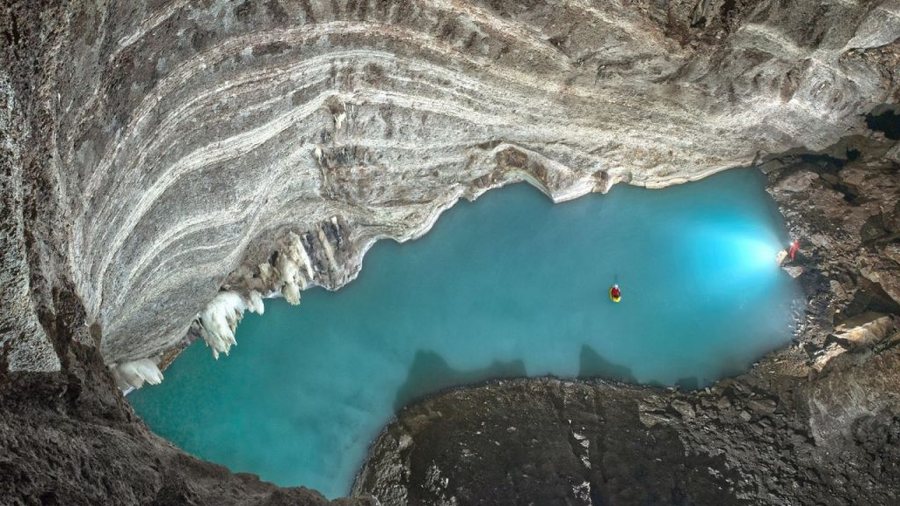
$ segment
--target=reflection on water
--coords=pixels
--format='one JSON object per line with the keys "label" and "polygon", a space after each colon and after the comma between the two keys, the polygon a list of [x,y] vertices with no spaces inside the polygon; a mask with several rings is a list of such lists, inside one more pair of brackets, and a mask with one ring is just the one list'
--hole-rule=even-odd
{"label": "reflection on water", "polygon": [[[249,315],[237,330],[238,348],[216,363],[201,343],[191,347],[168,369],[162,386],[146,388],[128,397],[153,430],[196,455],[280,484],[313,486],[332,498],[346,493],[372,439],[400,405],[447,387],[498,377],[551,374],[564,377],[604,377],[624,381],[698,388],[721,376],[739,372],[765,352],[790,340],[791,304],[797,296],[796,286],[774,263],[775,252],[788,242],[759,174],[746,170],[729,172],[699,182],[660,191],[617,186],[606,196],[591,196],[555,206],[531,187],[519,186],[489,193],[476,203],[462,203],[444,214],[432,232],[411,244],[378,243],[368,255],[360,278],[337,293],[317,289],[306,292],[298,309],[278,300],[266,301],[266,316]],[[622,286],[623,302],[614,305],[606,293],[613,281]]]}

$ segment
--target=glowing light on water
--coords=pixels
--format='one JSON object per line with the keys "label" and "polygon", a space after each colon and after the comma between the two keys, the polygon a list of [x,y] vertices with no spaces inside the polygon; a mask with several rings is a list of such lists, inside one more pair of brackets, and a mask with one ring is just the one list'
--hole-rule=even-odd
{"label": "glowing light on water", "polygon": [[736,260],[739,260],[733,265],[738,269],[745,269],[754,271],[761,270],[773,270],[778,268],[776,260],[779,249],[775,241],[767,241],[753,237],[735,237],[728,240],[734,250],[738,252]]}

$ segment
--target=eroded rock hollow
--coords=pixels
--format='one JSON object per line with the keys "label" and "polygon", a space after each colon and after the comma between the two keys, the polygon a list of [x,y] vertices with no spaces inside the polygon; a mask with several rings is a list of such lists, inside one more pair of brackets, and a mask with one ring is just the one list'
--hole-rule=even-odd
{"label": "eroded rock hollow", "polygon": [[[785,152],[818,152],[837,161],[860,156],[878,165],[882,179],[895,181],[899,149],[885,133],[871,130],[865,115],[898,100],[900,5],[896,0],[848,2],[694,0],[686,1],[288,1],[99,1],[7,2],[0,8],[0,203],[0,342],[3,346],[2,415],[2,491],[33,502],[66,466],[81,468],[88,488],[65,488],[64,503],[92,502],[115,489],[127,502],[222,501],[224,493],[163,480],[170,459],[188,459],[150,435],[131,414],[116,388],[162,380],[160,370],[187,341],[201,336],[216,353],[230,351],[234,326],[244,310],[261,310],[261,296],[281,295],[297,303],[304,288],[316,285],[336,290],[355,277],[366,249],[378,238],[411,239],[423,233],[453,203],[510,182],[528,180],[558,202],[622,183],[659,187],[684,182],[739,165],[770,163]],[[895,187],[874,185],[886,207],[859,217],[872,237],[871,263],[843,266],[843,277],[812,302],[851,299],[850,307],[892,314],[898,301]],[[94,437],[118,449],[73,459],[53,447],[52,425],[89,448]],[[850,200],[866,201],[863,179],[821,175]],[[234,500],[279,500],[271,487],[245,483],[232,489]],[[145,480],[128,483],[129,472],[106,473],[117,450]],[[826,349],[824,324],[809,342]],[[219,472],[203,475],[214,483],[238,479]],[[194,473],[207,473],[206,464],[188,460]],[[102,485],[113,475],[121,488]],[[869,299],[853,299],[857,288]]]}

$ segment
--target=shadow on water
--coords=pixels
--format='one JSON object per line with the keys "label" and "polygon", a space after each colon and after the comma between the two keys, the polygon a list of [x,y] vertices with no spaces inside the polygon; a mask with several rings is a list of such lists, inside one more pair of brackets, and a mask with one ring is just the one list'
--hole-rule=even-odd
{"label": "shadow on water", "polygon": [[424,350],[418,350],[415,355],[406,380],[399,388],[394,403],[394,408],[396,412],[404,406],[427,395],[435,393],[447,388],[470,384],[492,379],[506,379],[528,376],[523,360],[514,360],[507,362],[495,361],[485,368],[468,371],[463,371],[451,368],[444,358],[435,352]]}
{"label": "shadow on water", "polygon": [[[577,378],[581,380],[593,379],[597,378],[635,384],[641,384],[658,388],[665,388],[673,386],[683,391],[697,390],[708,386],[714,383],[716,379],[723,378],[735,377],[747,371],[751,366],[753,362],[737,356],[724,355],[720,360],[714,378],[687,376],[679,378],[671,384],[665,384],[655,380],[645,381],[639,381],[633,374],[632,370],[628,367],[609,361],[589,345],[583,344],[580,353],[580,365]],[[761,350],[755,355],[760,356],[771,350]]]}
{"label": "shadow on water", "polygon": [[578,375],[578,379],[600,378],[631,383],[638,383],[630,368],[607,360],[589,345],[583,344],[580,353],[580,365]]}
{"label": "shadow on water", "polygon": [[695,376],[680,378],[675,382],[675,386],[679,389],[683,391],[687,391],[698,390],[700,387],[700,380]]}
{"label": "shadow on water", "polygon": [[[394,410],[397,411],[415,401],[448,388],[474,384],[488,380],[527,377],[527,372],[523,360],[495,361],[485,368],[464,371],[452,368],[440,354],[429,350],[417,350],[406,379],[398,389],[394,402]],[[629,367],[612,362],[604,357],[589,345],[585,344],[581,347],[577,379],[587,379],[598,378],[635,384],[639,383]],[[696,377],[686,377],[678,380],[675,385],[684,390],[697,390],[701,385],[701,381]],[[649,383],[661,387],[665,385],[653,382]]]}
{"label": "shadow on water", "polygon": [[[715,383],[716,379],[736,377],[745,372],[752,366],[752,362],[745,359],[730,355],[724,355],[720,360],[716,373],[713,378],[692,376],[680,378],[674,382],[674,386],[683,391],[692,391],[707,387]],[[757,355],[761,355],[769,350],[761,350]]]}

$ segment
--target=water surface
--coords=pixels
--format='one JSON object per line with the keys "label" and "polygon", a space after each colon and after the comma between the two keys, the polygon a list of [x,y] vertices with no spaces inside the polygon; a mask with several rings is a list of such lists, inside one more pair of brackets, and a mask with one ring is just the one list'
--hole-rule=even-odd
{"label": "water surface", "polygon": [[[525,184],[488,193],[475,203],[460,203],[442,216],[432,231],[421,239],[403,245],[383,240],[366,256],[361,277],[337,293],[316,289],[305,292],[299,309],[279,300],[267,300],[265,316],[249,315],[239,327],[232,355],[215,362],[201,342],[190,347],[166,372],[165,383],[130,394],[129,400],[151,428],[192,454],[282,485],[307,485],[331,497],[345,495],[371,441],[400,405],[442,388],[502,376],[603,376],[638,382],[697,386],[744,370],[761,355],[791,339],[791,306],[799,296],[795,283],[773,263],[776,252],[788,242],[778,214],[757,171],[733,170],[698,182],[656,191],[617,185],[607,196],[593,195],[557,206]],[[608,300],[607,289],[615,281],[621,285],[624,300],[617,305]]]}

